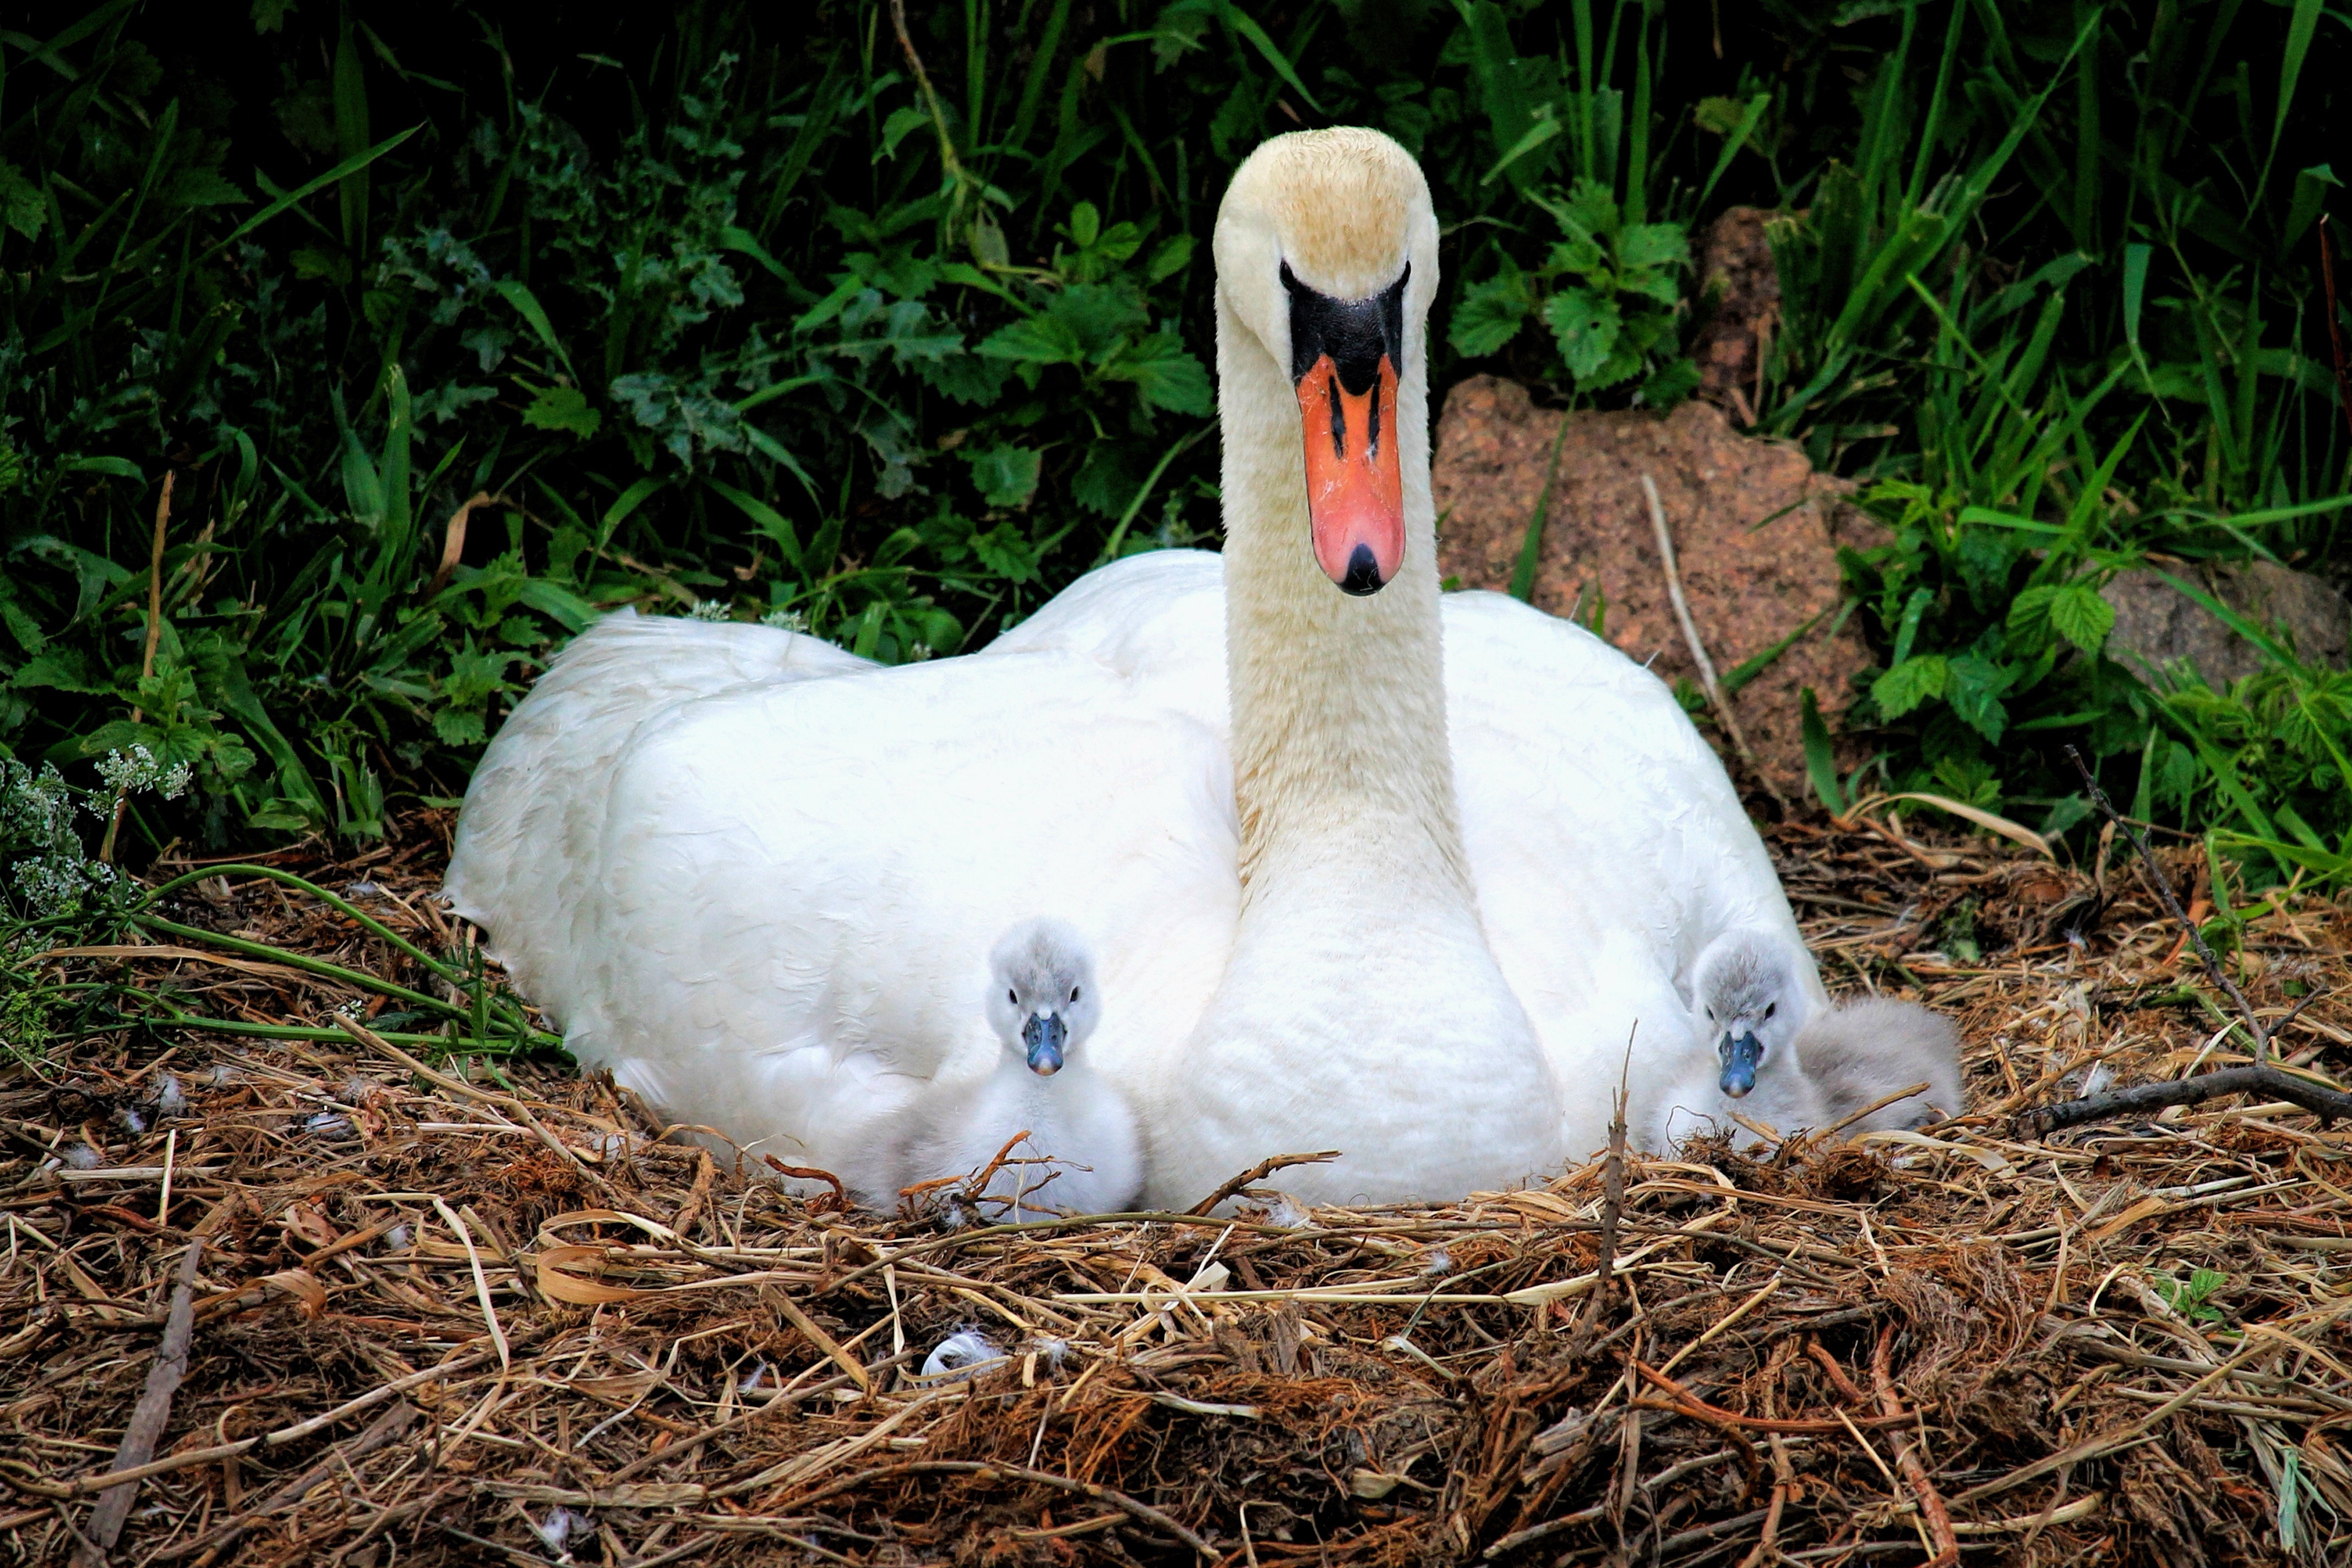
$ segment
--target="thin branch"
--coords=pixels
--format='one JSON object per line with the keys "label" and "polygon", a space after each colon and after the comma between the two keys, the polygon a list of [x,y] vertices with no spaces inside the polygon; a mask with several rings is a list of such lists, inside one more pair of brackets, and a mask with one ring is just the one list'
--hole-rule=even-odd
{"label": "thin branch", "polygon": [[1207,1197],[1185,1212],[1191,1216],[1206,1216],[1220,1204],[1277,1170],[1307,1163],[1327,1163],[1340,1157],[1342,1151],[1328,1151],[1317,1152],[1278,1155],[1267,1158],[1222,1184]]}
{"label": "thin branch", "polygon": [[[135,1470],[150,1462],[170,1419],[174,1395],[186,1372],[194,1327],[193,1292],[203,1240],[192,1240],[184,1252],[169,1305],[167,1321],[156,1356],[114,1458],[113,1471]],[[123,1530],[139,1489],[134,1479],[114,1485],[103,1491],[89,1522],[89,1544],[98,1550],[94,1559],[86,1550],[82,1561],[103,1563]]]}
{"label": "thin branch", "polygon": [[1577,1325],[1576,1339],[1580,1344],[1587,1341],[1598,1321],[1612,1281],[1618,1236],[1622,1215],[1624,1159],[1627,1144],[1626,1111],[1629,1099],[1630,1058],[1638,1021],[1630,1034],[1621,1072],[1621,1083],[1613,1091],[1613,1112],[1609,1132],[1609,1143],[1602,1173],[1603,1202],[1600,1225],[1598,1259],[1594,1285]]}
{"label": "thin branch", "polygon": [[[142,660],[142,680],[152,677],[160,639],[162,611],[163,563],[176,471],[166,466],[155,515],[152,540],[148,615]],[[128,783],[118,789],[111,816],[98,856],[100,862],[111,865],[119,831],[126,811],[129,787]],[[143,710],[135,705],[131,715],[133,725],[143,721]]]}
{"label": "thin branch", "polygon": [[1761,767],[1737,719],[1730,701],[1721,689],[1714,666],[1697,630],[1686,601],[1671,538],[1656,487],[1646,470],[1640,476],[1661,557],[1664,573],[1672,605],[1697,668],[1708,700],[1738,754],[1785,816],[1790,813],[1790,804]]}
{"label": "thin branch", "polygon": [[2352,1120],[2352,1095],[2329,1089],[2266,1063],[2197,1074],[2187,1079],[2147,1084],[2074,1100],[2044,1105],[2021,1113],[2017,1125],[2029,1136],[2041,1136],[2090,1122],[2141,1114],[2176,1105],[2194,1104],[2239,1093],[2262,1093],[2296,1105],[2318,1117],[2324,1126],[2339,1118]]}

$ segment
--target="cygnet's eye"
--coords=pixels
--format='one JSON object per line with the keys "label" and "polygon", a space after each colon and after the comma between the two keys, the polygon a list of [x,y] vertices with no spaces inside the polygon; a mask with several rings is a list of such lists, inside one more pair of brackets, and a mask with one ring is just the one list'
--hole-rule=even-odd
{"label": "cygnet's eye", "polygon": [[1768,1005],[1764,1014],[1764,1018],[1770,1019],[1777,1013],[1777,1002]]}
{"label": "cygnet's eye", "polygon": [[1081,988],[1074,985],[1069,995],[1070,1002],[1075,1003],[1080,998]]}
{"label": "cygnet's eye", "polygon": [[1008,988],[1008,1002],[1016,1006],[1018,1005],[1018,996],[1016,991]]}

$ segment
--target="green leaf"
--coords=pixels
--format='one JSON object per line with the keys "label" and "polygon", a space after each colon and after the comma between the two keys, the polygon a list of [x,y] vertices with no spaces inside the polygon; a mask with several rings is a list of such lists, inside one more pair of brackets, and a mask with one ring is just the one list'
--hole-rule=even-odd
{"label": "green leaf", "polygon": [[1684,226],[1670,222],[1627,226],[1617,237],[1616,251],[1619,265],[1623,268],[1687,267],[1691,258]]}
{"label": "green leaf", "polygon": [[1469,287],[1453,315],[1448,340],[1456,352],[1470,358],[1496,353],[1517,335],[1534,305],[1523,272],[1506,257],[1497,276]]}
{"label": "green leaf", "polygon": [[538,428],[569,432],[583,439],[594,438],[603,426],[603,413],[591,405],[583,393],[576,387],[558,385],[541,389],[521,416],[523,424]]}
{"label": "green leaf", "polygon": [[1943,697],[1948,677],[1948,663],[1942,655],[1922,655],[1908,658],[1876,679],[1871,693],[1883,716],[1891,721],[1913,710],[1928,700]]}
{"label": "green leaf", "polygon": [[289,258],[298,278],[308,279],[325,279],[341,288],[349,285],[352,274],[349,260],[339,252],[314,247],[304,247],[294,251]]}
{"label": "green leaf", "polygon": [[1114,357],[1100,371],[1106,379],[1132,383],[1145,404],[1181,414],[1206,416],[1213,410],[1213,387],[1207,370],[1197,358],[1183,349],[1174,333],[1161,332],[1147,338]]}
{"label": "green leaf", "polygon": [[1009,445],[1001,445],[977,450],[965,450],[961,455],[971,468],[974,483],[991,507],[1018,507],[1026,505],[1035,492],[1042,468],[1042,454],[1036,449]]}
{"label": "green leaf", "polygon": [[2097,655],[2113,628],[2116,613],[2088,582],[2077,581],[2059,588],[2049,602],[2048,616],[2051,627],[2086,654]]}
{"label": "green leaf", "polygon": [[171,205],[192,207],[250,204],[251,198],[213,169],[200,166],[183,169],[174,176],[163,197]]}
{"label": "green leaf", "polygon": [[904,107],[893,112],[885,122],[880,143],[871,161],[878,163],[894,156],[902,141],[914,131],[929,125],[929,117],[922,108]]}
{"label": "green leaf", "polygon": [[1801,727],[1809,778],[1818,801],[1834,816],[1843,816],[1846,806],[1837,773],[1832,745],[1811,687],[1801,689]]}
{"label": "green leaf", "polygon": [[739,509],[776,546],[786,563],[796,572],[803,571],[801,542],[790,521],[768,502],[712,477],[706,477],[704,482],[709,488]]}
{"label": "green leaf", "polygon": [[1034,580],[1038,574],[1038,552],[1024,533],[1009,521],[985,533],[975,534],[971,542],[973,551],[987,569],[1010,582],[1019,584]]}
{"label": "green leaf", "polygon": [[1564,289],[1544,306],[1543,315],[1553,332],[1564,363],[1571,374],[1581,384],[1600,373],[1615,347],[1621,328],[1621,316],[1615,302],[1580,287]]}
{"label": "green leaf", "polygon": [[1991,742],[1998,743],[2008,725],[2008,714],[2000,699],[2015,679],[2013,670],[1971,652],[1950,659],[1943,694],[1954,712]]}
{"label": "green leaf", "polygon": [[28,240],[37,237],[47,216],[47,207],[40,186],[15,164],[0,159],[0,219]]}
{"label": "green leaf", "polygon": [[1193,237],[1187,233],[1171,237],[1156,247],[1146,267],[1146,276],[1149,282],[1156,285],[1181,270],[1189,264],[1194,247]]}
{"label": "green leaf", "polygon": [[282,29],[286,17],[298,8],[299,0],[252,0],[250,10],[251,22],[257,34],[276,33]]}

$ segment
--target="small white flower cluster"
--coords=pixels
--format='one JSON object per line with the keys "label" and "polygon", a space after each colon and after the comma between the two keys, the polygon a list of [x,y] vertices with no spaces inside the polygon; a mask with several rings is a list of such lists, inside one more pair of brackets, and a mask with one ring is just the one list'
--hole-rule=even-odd
{"label": "small white flower cluster", "polygon": [[926,661],[933,657],[933,651],[928,644],[921,642],[916,642],[911,647],[909,662]]}
{"label": "small white flower cluster", "polygon": [[760,624],[768,627],[805,634],[809,629],[808,618],[803,611],[780,608],[769,612],[761,617]]}
{"label": "small white flower cluster", "polygon": [[688,613],[688,618],[703,622],[719,622],[729,619],[729,606],[724,601],[698,600]]}
{"label": "small white flower cluster", "polygon": [[[0,758],[0,862],[14,858],[9,880],[37,918],[53,918],[105,902],[133,885],[112,867],[89,858],[75,826],[80,815],[100,815],[85,802],[86,792],[70,785],[54,765],[44,764],[38,773],[14,758]],[[185,792],[191,772],[184,762],[163,767],[143,745],[133,745],[129,754],[115,750],[97,765],[107,790],[116,795],[152,791],[169,800]]]}
{"label": "small white flower cluster", "polygon": [[184,761],[164,767],[143,744],[133,744],[129,753],[111,750],[96,766],[108,789],[118,795],[152,791],[169,802],[184,793],[191,780],[191,769]]}

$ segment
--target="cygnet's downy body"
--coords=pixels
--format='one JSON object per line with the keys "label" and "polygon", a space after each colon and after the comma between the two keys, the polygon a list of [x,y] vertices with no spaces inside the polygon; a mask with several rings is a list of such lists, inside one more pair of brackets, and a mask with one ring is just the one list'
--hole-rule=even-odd
{"label": "cygnet's downy body", "polygon": [[1805,1075],[1818,1088],[1826,1113],[1825,1125],[1833,1124],[1886,1096],[1917,1083],[1927,1083],[1926,1091],[1885,1105],[1851,1124],[1847,1136],[1871,1131],[1911,1129],[1965,1113],[1966,1100],[1960,1068],[1958,1031],[1948,1017],[1916,1005],[1885,998],[1867,998],[1835,1008],[1811,1019],[1795,1039],[1795,1050]]}
{"label": "cygnet's downy body", "polygon": [[1705,1054],[1686,1057],[1666,1073],[1664,1091],[1644,1121],[1648,1146],[1662,1152],[1698,1131],[1728,1131],[1741,1146],[1759,1141],[1734,1115],[1787,1135],[1831,1121],[1822,1094],[1801,1066],[1795,1042],[1811,1009],[1786,941],[1764,932],[1746,930],[1726,932],[1703,951],[1692,972],[1693,1006],[1698,1035],[1710,1047]]}
{"label": "cygnet's downy body", "polygon": [[990,1163],[1017,1133],[1028,1134],[990,1179],[983,1194],[1012,1205],[1004,1219],[1051,1212],[1087,1214],[1117,1212],[1129,1205],[1144,1183],[1140,1145],[1132,1112],[1109,1080],[1094,1070],[1082,1049],[1101,1012],[1089,949],[1075,931],[1059,921],[1040,919],[1018,925],[999,941],[992,954],[986,1016],[1004,1049],[990,1073],[979,1082],[944,1085],[917,1100],[894,1160],[897,1189],[940,1178],[969,1175]]}

